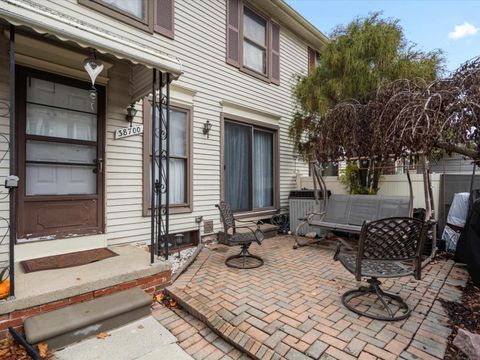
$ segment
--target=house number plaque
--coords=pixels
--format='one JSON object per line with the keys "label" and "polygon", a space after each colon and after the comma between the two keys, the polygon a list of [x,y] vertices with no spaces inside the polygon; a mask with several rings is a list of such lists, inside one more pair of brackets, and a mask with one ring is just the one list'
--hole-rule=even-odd
{"label": "house number plaque", "polygon": [[144,129],[142,125],[138,125],[134,126],[118,129],[115,132],[115,139],[119,139],[135,135],[143,134]]}

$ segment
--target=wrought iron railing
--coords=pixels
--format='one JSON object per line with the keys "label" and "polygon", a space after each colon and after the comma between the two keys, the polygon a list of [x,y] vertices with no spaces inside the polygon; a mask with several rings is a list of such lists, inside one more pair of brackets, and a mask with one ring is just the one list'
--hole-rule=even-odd
{"label": "wrought iron railing", "polygon": [[151,183],[151,261],[153,264],[155,255],[168,259],[169,235],[169,163],[170,157],[169,152],[170,146],[169,142],[170,112],[170,85],[171,77],[169,73],[164,73],[155,69],[154,68],[153,73],[152,100],[152,134]]}

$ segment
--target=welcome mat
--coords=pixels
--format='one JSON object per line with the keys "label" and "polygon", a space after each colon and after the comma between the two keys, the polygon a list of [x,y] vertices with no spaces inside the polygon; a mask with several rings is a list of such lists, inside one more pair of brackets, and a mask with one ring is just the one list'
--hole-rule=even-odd
{"label": "welcome mat", "polygon": [[44,270],[65,268],[78,266],[87,264],[106,259],[114,256],[118,256],[118,254],[107,248],[98,248],[100,249],[95,249],[70,253],[66,254],[44,257],[23,261],[21,263],[26,273]]}

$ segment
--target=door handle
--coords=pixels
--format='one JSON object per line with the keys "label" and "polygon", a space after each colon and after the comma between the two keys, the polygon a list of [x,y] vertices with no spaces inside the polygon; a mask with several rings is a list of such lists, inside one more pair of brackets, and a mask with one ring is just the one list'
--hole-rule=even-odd
{"label": "door handle", "polygon": [[97,158],[99,159],[94,159],[94,163],[96,164],[96,168],[94,169],[93,170],[94,173],[98,174],[103,172],[103,159],[101,158]]}

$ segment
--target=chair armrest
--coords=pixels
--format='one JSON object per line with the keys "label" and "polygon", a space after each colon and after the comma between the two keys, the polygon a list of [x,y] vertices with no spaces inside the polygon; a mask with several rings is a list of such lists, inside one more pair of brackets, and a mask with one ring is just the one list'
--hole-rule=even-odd
{"label": "chair armrest", "polygon": [[351,246],[351,245],[337,238],[336,245],[336,250],[333,257],[334,261],[338,261],[338,257],[342,251],[342,250],[346,249],[346,250],[351,252],[355,250]]}
{"label": "chair armrest", "polygon": [[338,261],[338,257],[344,245],[341,241],[337,240],[336,244],[336,248],[333,259],[335,260],[333,261]]}
{"label": "chair armrest", "polygon": [[323,212],[317,213],[314,212],[308,215],[307,220],[309,224],[312,221],[315,216],[320,216],[322,219],[323,217],[326,213],[324,210]]}
{"label": "chair armrest", "polygon": [[247,228],[245,229],[250,229],[255,226],[258,228],[259,227],[255,225],[257,224],[251,223],[253,224],[236,225],[235,228],[238,229],[242,229]]}
{"label": "chair armrest", "polygon": [[[239,228],[246,229],[253,233],[256,242],[260,245],[264,238],[264,234],[263,233],[257,225],[257,227],[256,229],[252,229],[252,226],[244,225],[246,226],[238,226],[235,228]],[[259,232],[261,236],[261,239],[259,239]]]}
{"label": "chair armrest", "polygon": [[248,220],[242,220],[235,218],[234,218],[236,222],[245,223],[250,223],[258,226],[263,224],[263,222],[259,220],[258,221]]}

